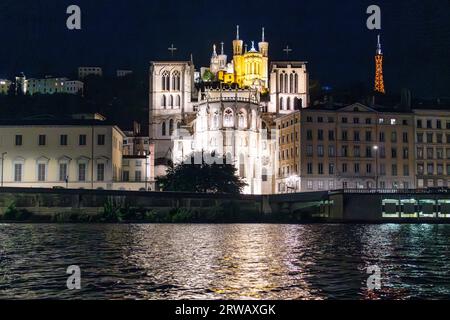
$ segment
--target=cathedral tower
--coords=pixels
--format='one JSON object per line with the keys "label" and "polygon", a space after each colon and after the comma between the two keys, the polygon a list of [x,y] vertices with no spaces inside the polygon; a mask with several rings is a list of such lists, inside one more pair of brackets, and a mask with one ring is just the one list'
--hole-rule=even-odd
{"label": "cathedral tower", "polygon": [[385,93],[385,91],[383,73],[383,55],[381,46],[380,35],[378,35],[377,52],[376,50],[375,61],[375,66],[376,64],[375,73],[375,82],[374,91],[383,94]]}

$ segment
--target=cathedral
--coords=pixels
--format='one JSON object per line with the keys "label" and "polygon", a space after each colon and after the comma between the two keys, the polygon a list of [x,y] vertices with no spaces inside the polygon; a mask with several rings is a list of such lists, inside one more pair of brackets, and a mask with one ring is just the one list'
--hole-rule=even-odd
{"label": "cathedral", "polygon": [[261,40],[256,46],[254,41],[244,44],[239,35],[238,25],[235,39],[232,44],[232,57],[229,62],[222,41],[219,55],[214,43],[209,67],[203,67],[196,69],[192,61],[153,61],[150,66],[149,116],[149,129],[150,139],[155,151],[152,157],[154,177],[164,175],[168,165],[190,159],[192,154],[202,153],[222,159],[235,165],[239,175],[248,183],[243,193],[252,194],[271,194],[275,188],[276,136],[275,120],[279,117],[307,107],[309,102],[307,62],[299,61],[269,61],[269,44],[266,40],[263,27]]}

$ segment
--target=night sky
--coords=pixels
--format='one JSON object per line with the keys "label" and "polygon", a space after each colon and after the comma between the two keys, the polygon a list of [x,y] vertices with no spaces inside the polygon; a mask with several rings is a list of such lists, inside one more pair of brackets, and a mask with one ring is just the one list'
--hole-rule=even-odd
{"label": "night sky", "polygon": [[[235,36],[235,25],[239,24],[241,28],[241,38],[250,45],[250,40],[260,41],[262,25],[266,28],[266,37],[270,45],[270,60],[285,59],[282,48],[288,45],[294,49],[290,58],[309,61],[311,78],[320,80],[321,84],[339,87],[362,83],[368,87],[373,86],[374,58],[377,31],[369,31],[366,27],[366,8],[371,4],[378,4],[382,10],[382,39],[385,58],[385,79],[387,91],[395,93],[403,87],[411,88],[415,97],[425,97],[450,96],[450,0],[399,0],[359,1],[283,0],[228,0],[224,1],[196,0],[0,0],[0,28],[2,35],[2,44],[0,48],[0,78],[9,77],[22,71],[30,78],[47,74],[64,76],[72,74],[79,65],[101,65],[108,74],[120,68],[129,68],[143,74],[148,71],[148,61],[170,59],[167,49],[172,42],[179,49],[175,55],[177,59],[188,60],[192,52],[197,67],[208,64],[212,45],[224,41],[227,54],[231,55],[231,42]],[[78,4],[82,10],[82,31],[69,31],[66,27],[66,7],[71,4]]]}

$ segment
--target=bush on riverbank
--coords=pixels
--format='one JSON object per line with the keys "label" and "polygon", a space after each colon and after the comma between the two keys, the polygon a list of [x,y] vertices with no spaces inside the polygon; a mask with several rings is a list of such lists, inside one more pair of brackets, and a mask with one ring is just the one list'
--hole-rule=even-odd
{"label": "bush on riverbank", "polygon": [[32,213],[24,209],[17,209],[16,206],[15,202],[11,202],[6,209],[6,210],[3,216],[3,220],[22,221],[29,220],[32,215]]}

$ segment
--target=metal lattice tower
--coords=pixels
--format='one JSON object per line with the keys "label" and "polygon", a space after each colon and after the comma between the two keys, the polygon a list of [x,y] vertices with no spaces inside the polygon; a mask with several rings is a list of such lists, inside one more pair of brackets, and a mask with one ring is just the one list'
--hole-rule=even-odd
{"label": "metal lattice tower", "polygon": [[378,40],[377,49],[375,57],[375,63],[376,67],[375,70],[375,84],[374,91],[380,93],[385,94],[385,90],[383,74],[383,55],[381,46],[380,35],[378,35]]}

